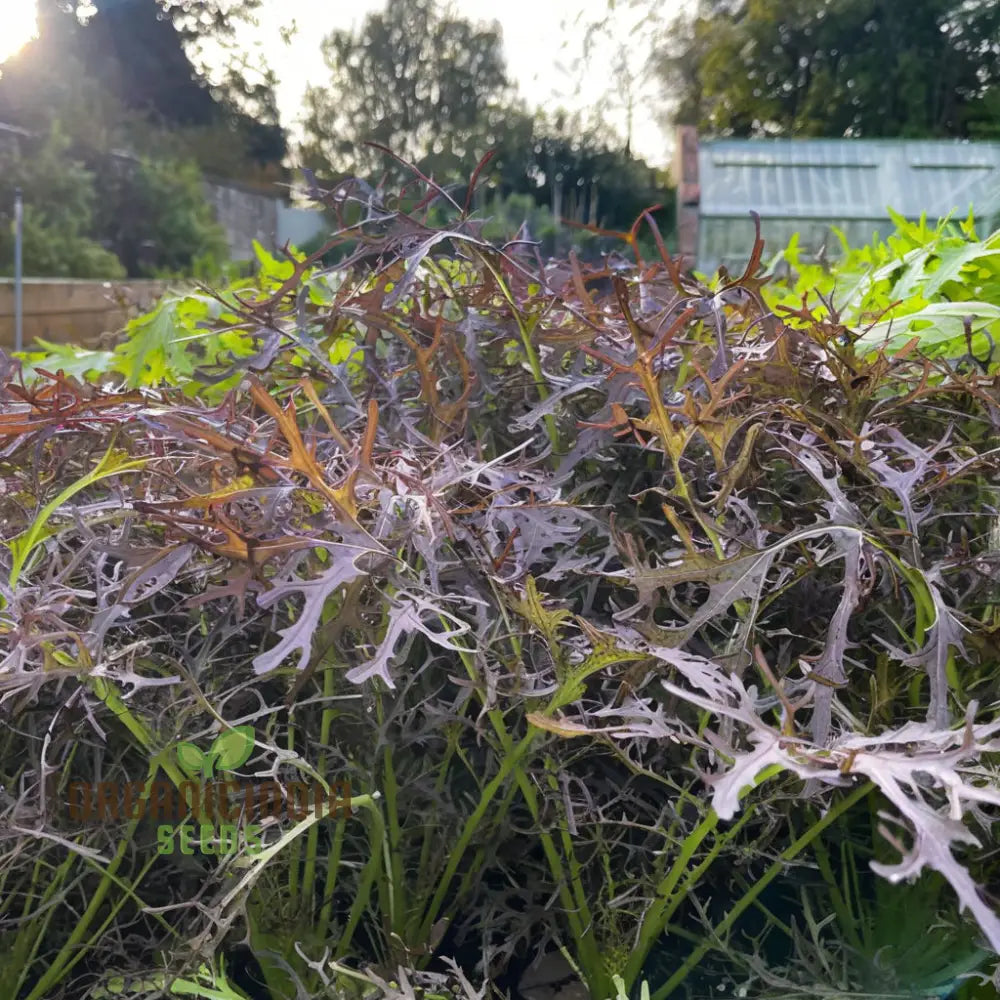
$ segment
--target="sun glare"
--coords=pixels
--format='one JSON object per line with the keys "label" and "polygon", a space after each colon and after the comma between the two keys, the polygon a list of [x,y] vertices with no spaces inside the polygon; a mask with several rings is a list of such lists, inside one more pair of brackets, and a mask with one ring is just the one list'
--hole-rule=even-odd
{"label": "sun glare", "polygon": [[0,0],[0,64],[12,56],[37,33],[37,13],[35,0]]}

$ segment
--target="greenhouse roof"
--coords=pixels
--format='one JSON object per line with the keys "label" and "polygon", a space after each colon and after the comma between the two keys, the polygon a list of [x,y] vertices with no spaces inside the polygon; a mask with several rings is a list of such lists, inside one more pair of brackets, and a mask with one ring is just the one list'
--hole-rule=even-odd
{"label": "greenhouse roof", "polygon": [[977,216],[993,217],[1000,212],[1000,142],[977,142],[942,140],[777,139],[769,140],[701,140],[698,156],[701,218],[745,217],[751,209],[770,219],[885,220],[889,208],[912,219],[925,212],[931,221],[955,212],[963,217],[974,206]]}

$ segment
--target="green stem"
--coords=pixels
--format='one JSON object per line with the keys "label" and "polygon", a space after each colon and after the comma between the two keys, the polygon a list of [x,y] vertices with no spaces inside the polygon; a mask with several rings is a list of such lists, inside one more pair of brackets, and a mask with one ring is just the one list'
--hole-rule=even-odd
{"label": "green stem", "polygon": [[[387,743],[383,752],[383,793],[387,818],[386,829],[387,840],[385,845],[387,872],[391,881],[388,899],[388,910],[383,910],[384,917],[388,917],[388,928],[403,935],[406,912],[405,889],[403,877],[402,836],[398,804],[398,787],[393,762],[391,746]],[[378,702],[379,725],[384,723],[382,701],[380,696]]]}
{"label": "green stem", "polygon": [[509,754],[505,754],[497,775],[484,787],[477,805],[466,821],[456,843],[449,853],[448,861],[426,914],[420,932],[421,939],[425,940],[437,918],[452,881],[477,829],[483,823],[495,795],[519,765],[533,745],[537,731],[532,729]]}
{"label": "green stem", "polygon": [[[837,917],[840,930],[851,947],[860,952],[864,945],[858,932],[858,923],[838,883],[831,864],[829,853],[820,839],[816,844],[813,852],[830,897],[830,903]],[[849,849],[849,844],[845,843],[844,847]]]}
{"label": "green stem", "polygon": [[[296,914],[301,913],[300,885],[306,887],[306,893],[313,884],[315,860],[315,852],[310,852],[307,843],[306,854],[305,871],[301,872],[302,878],[300,884],[300,864],[302,853],[302,844],[301,840],[296,840],[290,847],[288,871],[288,894],[291,911]],[[294,754],[295,742],[295,722],[291,718],[288,725],[286,746],[289,751]],[[318,834],[318,827],[314,827],[309,832],[307,839],[315,842],[315,834]]]}
{"label": "green stem", "polygon": [[[682,842],[681,850],[668,872],[657,886],[656,899],[643,918],[637,943],[622,975],[629,987],[636,982],[651,950],[681,903],[694,888],[727,843],[731,841],[753,814],[753,807],[747,807],[738,821],[717,839],[705,858],[692,869],[687,868],[697,851],[710,833],[716,830],[720,818],[711,808],[705,818]],[[753,788],[778,772],[778,765],[773,765],[760,775]]]}
{"label": "green stem", "polygon": [[[337,820],[332,847],[328,859],[322,907],[320,913],[320,931],[328,935],[332,917],[333,897],[336,884],[346,828],[346,818],[341,814]],[[323,668],[323,693],[325,701],[321,720],[320,743],[323,747],[329,746],[333,722],[337,713],[329,705],[329,700],[333,698],[335,689],[334,664],[327,662]],[[308,843],[309,857],[316,859],[319,827],[310,830]],[[324,751],[320,759],[321,772],[325,774],[327,767],[327,756]]]}
{"label": "green stem", "polygon": [[[510,308],[518,328],[522,344],[535,381],[539,396],[543,402],[548,399],[549,394],[538,354],[531,340],[531,335],[538,321],[538,317],[533,317],[530,325],[526,323],[501,273],[484,255],[480,255],[480,259],[491,273]],[[546,414],[544,418],[547,435],[553,450],[554,456],[560,452],[558,429],[553,414]]]}
{"label": "green stem", "polygon": [[[503,753],[500,773],[483,789],[476,811],[468,819],[458,843],[450,855],[445,871],[421,928],[421,940],[425,940],[436,919],[450,884],[473,835],[481,823],[498,789],[512,773],[532,817],[572,935],[578,961],[583,968],[588,987],[594,995],[604,996],[612,984],[601,956],[593,921],[590,917],[578,872],[573,892],[565,877],[566,869],[577,865],[572,842],[565,834],[562,854],[553,837],[540,826],[541,811],[534,785],[520,764],[532,746],[538,730],[530,726],[527,734],[517,745],[505,724],[502,711],[494,708],[487,712],[487,716],[500,742]],[[474,659],[468,651],[461,651],[459,655],[471,680],[477,681]],[[558,692],[541,714],[549,715],[560,705]],[[477,682],[476,690],[485,706],[486,699]],[[583,909],[578,906],[582,898],[584,902]],[[519,644],[512,638],[519,652]]]}
{"label": "green stem", "polygon": [[771,882],[786,870],[787,863],[803,851],[824,830],[872,791],[875,786],[870,782],[866,782],[829,808],[827,813],[786,849],[754,885],[734,906],[724,919],[707,933],[702,944],[695,948],[673,975],[652,995],[652,1000],[666,1000],[684,981],[711,949],[722,947],[721,939]]}
{"label": "green stem", "polygon": [[[93,893],[85,910],[76,922],[70,935],[58,953],[51,961],[44,973],[24,1000],[43,1000],[76,962],[84,955],[86,949],[80,950],[91,925],[102,908],[106,897],[111,888],[117,881],[116,874],[123,860],[130,851],[133,836],[138,825],[140,810],[130,822],[113,858],[103,872],[101,879]],[[155,768],[143,788],[142,796],[144,800],[148,798],[156,773]]]}
{"label": "green stem", "polygon": [[[14,985],[13,996],[20,996],[24,983],[33,967],[53,916],[57,911],[57,907],[48,905],[56,892],[61,890],[77,857],[71,851],[60,865],[47,885],[37,908],[41,916],[20,925],[15,942],[3,964],[7,972],[13,972],[18,977]],[[23,917],[26,918],[30,910],[34,887],[38,883],[42,869],[42,857],[38,858],[34,867],[31,880],[31,890],[25,893]]]}

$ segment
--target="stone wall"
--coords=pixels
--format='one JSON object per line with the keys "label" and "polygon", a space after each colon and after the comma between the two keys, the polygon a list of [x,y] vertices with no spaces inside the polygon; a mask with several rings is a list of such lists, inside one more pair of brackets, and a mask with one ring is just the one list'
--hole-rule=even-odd
{"label": "stone wall", "polygon": [[253,240],[257,241],[271,252],[288,242],[295,246],[301,246],[329,227],[320,212],[288,205],[277,188],[257,188],[232,182],[217,180],[205,180],[206,195],[226,233],[232,259],[237,261],[254,259]]}
{"label": "stone wall", "polygon": [[275,195],[230,182],[225,183],[215,180],[206,180],[204,184],[206,196],[212,206],[218,221],[225,231],[233,260],[250,260],[254,258],[253,241],[257,239],[265,248],[274,249],[278,236],[278,213],[279,199]]}

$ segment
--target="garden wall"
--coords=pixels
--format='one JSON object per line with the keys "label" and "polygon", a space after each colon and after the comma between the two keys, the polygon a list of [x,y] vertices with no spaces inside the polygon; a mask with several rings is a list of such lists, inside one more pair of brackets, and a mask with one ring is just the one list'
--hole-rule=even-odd
{"label": "garden wall", "polygon": [[288,241],[295,247],[306,243],[328,225],[319,211],[300,208],[286,204],[284,197],[275,185],[252,185],[229,181],[205,179],[204,190],[218,221],[225,231],[232,259],[238,261],[254,260],[253,241],[257,241],[271,252]]}
{"label": "garden wall", "polygon": [[[23,343],[26,348],[38,337],[57,343],[73,342],[89,346],[94,346],[103,334],[119,331],[131,316],[150,307],[167,288],[167,282],[147,280],[121,281],[95,281],[26,278],[23,285]],[[11,350],[15,343],[15,300],[13,279],[0,278],[0,347]]]}

